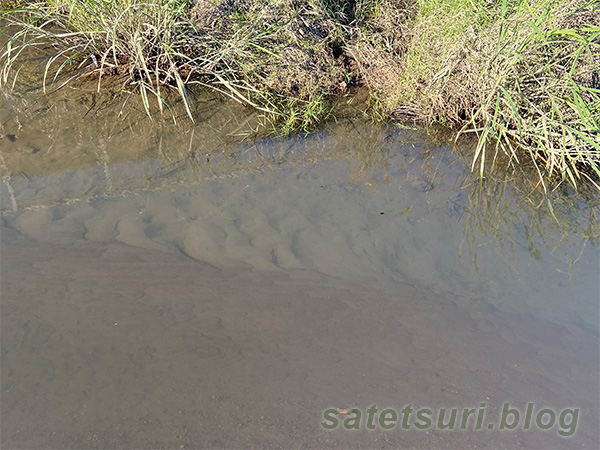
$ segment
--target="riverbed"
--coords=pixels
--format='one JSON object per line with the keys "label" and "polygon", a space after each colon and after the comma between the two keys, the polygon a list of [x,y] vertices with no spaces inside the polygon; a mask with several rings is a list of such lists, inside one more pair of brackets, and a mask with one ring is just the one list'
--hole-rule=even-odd
{"label": "riverbed", "polygon": [[[598,201],[591,195],[555,192],[550,208],[499,169],[482,182],[471,170],[468,143],[457,146],[444,132],[348,116],[310,134],[291,137],[259,136],[247,132],[260,122],[256,113],[221,97],[203,92],[194,101],[195,124],[186,119],[185,110],[151,120],[133,99],[119,119],[120,102],[99,95],[86,85],[46,96],[37,89],[1,93],[0,140],[2,401],[1,430],[2,448],[349,448],[598,448],[600,406]],[[419,429],[415,426],[369,429],[364,418],[358,431],[323,428],[325,410],[334,409],[340,421],[374,405],[399,411],[409,404],[434,411],[486,407],[482,429],[469,422],[465,430]],[[498,430],[504,403],[524,414],[528,403],[534,403],[534,427]],[[562,436],[558,415],[567,408],[580,411],[571,436]],[[556,412],[556,423],[546,431],[535,426],[535,413],[545,408]]]}

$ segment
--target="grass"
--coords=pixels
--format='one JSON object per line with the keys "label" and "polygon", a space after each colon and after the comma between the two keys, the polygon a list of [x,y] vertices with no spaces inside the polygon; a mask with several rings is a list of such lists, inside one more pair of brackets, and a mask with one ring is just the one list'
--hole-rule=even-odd
{"label": "grass", "polygon": [[600,63],[600,9],[596,1],[557,0],[447,1],[420,1],[420,7],[416,17],[408,50],[403,60],[403,75],[395,86],[400,99],[397,113],[402,114],[407,104],[427,122],[435,121],[458,126],[462,133],[476,133],[480,142],[472,165],[482,173],[486,153],[510,155],[514,163],[527,160],[536,166],[541,184],[556,177],[576,187],[583,179],[597,185],[600,174],[600,83],[598,79]]}
{"label": "grass", "polygon": [[577,29],[566,27],[569,17],[553,17],[556,7],[554,2],[546,1],[533,6],[527,2],[520,4],[511,18],[500,24],[496,49],[488,65],[496,81],[491,85],[470,118],[472,129],[480,134],[479,155],[485,152],[491,137],[495,143],[494,152],[498,149],[510,154],[518,161],[518,149],[526,149],[538,170],[551,175],[557,171],[575,187],[583,176],[594,182],[580,167],[587,167],[600,176],[600,85],[593,78],[600,62],[600,22]]}
{"label": "grass", "polygon": [[437,123],[457,128],[457,134],[476,134],[478,142],[472,165],[483,177],[485,164],[495,164],[498,155],[508,155],[510,164],[531,163],[544,190],[565,182],[575,187],[583,182],[600,187],[600,9],[597,0],[303,0],[194,0],[49,0],[36,2],[16,0],[0,3],[8,11],[4,17],[13,25],[0,57],[0,83],[11,86],[19,73],[18,64],[32,47],[52,46],[46,60],[42,84],[55,90],[80,77],[96,77],[99,91],[107,79],[133,95],[139,95],[149,116],[156,103],[161,111],[170,109],[168,92],[175,91],[183,101],[192,120],[189,90],[194,85],[211,88],[263,112],[264,122],[287,134],[300,130],[307,131],[331,116],[334,103],[356,85],[368,86],[371,96],[369,103],[373,117]]}
{"label": "grass", "polygon": [[[166,103],[161,89],[165,86],[174,86],[180,91],[183,98],[188,99],[181,73],[181,65],[170,49],[176,42],[179,16],[187,7],[187,2],[176,0],[152,1],[121,0],[111,1],[50,1],[39,3],[23,2],[21,8],[12,11],[11,20],[20,28],[9,39],[2,57],[3,64],[1,76],[2,83],[10,83],[14,65],[22,55],[26,55],[33,47],[46,46],[51,43],[54,49],[47,57],[42,83],[44,91],[58,80],[62,81],[56,89],[77,78],[93,76],[97,77],[99,91],[105,76],[116,76],[123,80],[123,88],[141,95],[146,111],[150,111],[150,97],[154,97],[162,110]],[[63,73],[70,74],[65,80],[60,77]]]}

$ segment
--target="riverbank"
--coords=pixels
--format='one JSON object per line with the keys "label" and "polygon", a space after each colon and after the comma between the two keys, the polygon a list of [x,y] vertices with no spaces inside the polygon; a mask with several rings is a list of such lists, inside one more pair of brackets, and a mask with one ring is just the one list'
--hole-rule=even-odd
{"label": "riverbank", "polygon": [[42,2],[20,1],[2,2],[5,8],[14,8],[10,16],[22,26],[2,53],[2,83],[10,85],[18,73],[18,62],[31,46],[50,41],[56,46],[48,58],[43,83],[62,83],[85,76],[97,77],[99,90],[109,81],[120,80],[122,88],[141,96],[145,109],[170,110],[166,92],[172,87],[188,105],[188,91],[194,84],[211,88],[264,112],[263,121],[283,133],[309,130],[331,116],[334,103],[350,96],[354,86],[369,87],[369,113],[380,119],[396,119],[450,125],[461,133],[476,133],[480,140],[472,165],[483,170],[484,162],[496,161],[495,154],[509,154],[513,163],[533,162],[543,183],[565,181],[575,186],[584,181],[600,185],[600,9],[594,0],[495,1],[437,0],[388,0],[343,2],[332,0],[286,1],[246,0],[167,0],[98,2],[94,1],[54,0]]}

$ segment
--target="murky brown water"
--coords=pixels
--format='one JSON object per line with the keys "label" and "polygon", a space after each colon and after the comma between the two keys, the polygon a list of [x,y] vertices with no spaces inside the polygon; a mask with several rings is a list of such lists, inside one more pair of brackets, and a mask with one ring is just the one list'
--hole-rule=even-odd
{"label": "murky brown water", "polygon": [[[251,112],[215,97],[204,96],[196,102],[197,124],[150,121],[132,103],[124,120],[114,120],[119,107],[83,90],[45,97],[34,91],[24,96],[1,93],[1,299],[2,377],[1,448],[222,448],[227,447],[582,448],[598,448],[600,403],[598,201],[553,195],[555,219],[538,197],[521,193],[518,182],[505,183],[493,177],[480,186],[468,167],[468,159],[421,130],[345,119],[307,137],[283,139],[241,139],[239,134],[257,121]],[[325,431],[321,426],[325,409],[404,408],[476,408],[486,402],[484,428],[460,430],[374,429]],[[505,402],[524,412],[529,401],[539,409],[580,408],[576,430],[570,438],[560,437],[558,424],[548,430],[496,429]]]}

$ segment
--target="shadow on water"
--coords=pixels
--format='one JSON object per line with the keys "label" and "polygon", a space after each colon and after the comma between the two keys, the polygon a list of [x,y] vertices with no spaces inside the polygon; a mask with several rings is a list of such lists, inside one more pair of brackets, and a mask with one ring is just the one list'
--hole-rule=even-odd
{"label": "shadow on water", "polygon": [[470,169],[472,142],[455,142],[447,132],[395,124],[379,125],[350,115],[306,136],[276,137],[246,133],[260,123],[255,112],[213,95],[199,92],[194,105],[195,125],[188,122],[181,104],[163,117],[150,119],[132,96],[121,119],[116,120],[124,100],[91,92],[85,83],[45,97],[33,89],[1,93],[0,125],[2,282],[2,444],[17,448],[51,445],[56,448],[225,447],[366,447],[459,448],[476,447],[546,448],[564,446],[565,440],[553,430],[427,431],[326,432],[319,426],[325,408],[384,406],[474,407],[487,401],[490,416],[499,415],[503,402],[536,402],[537,407],[582,408],[581,430],[568,441],[585,448],[597,448],[598,440],[598,203],[595,193],[542,192],[527,168],[501,167],[486,172],[483,182]]}

